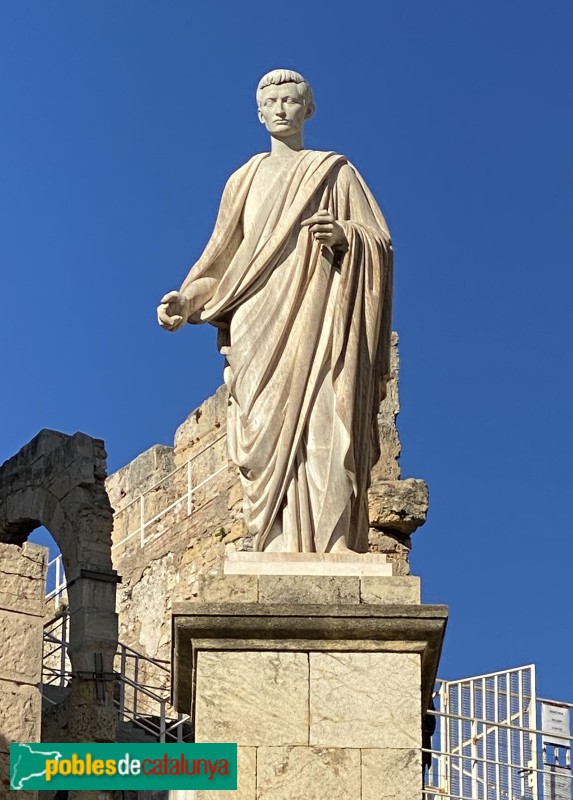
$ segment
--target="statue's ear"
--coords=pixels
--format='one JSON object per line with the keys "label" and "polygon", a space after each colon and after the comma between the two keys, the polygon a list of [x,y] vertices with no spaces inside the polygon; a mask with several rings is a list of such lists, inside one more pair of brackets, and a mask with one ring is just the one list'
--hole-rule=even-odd
{"label": "statue's ear", "polygon": [[314,103],[310,103],[307,107],[305,113],[305,120],[307,120],[311,118],[314,114],[316,109]]}
{"label": "statue's ear", "polygon": [[259,120],[261,124],[265,124],[264,118],[259,107],[257,112]]}

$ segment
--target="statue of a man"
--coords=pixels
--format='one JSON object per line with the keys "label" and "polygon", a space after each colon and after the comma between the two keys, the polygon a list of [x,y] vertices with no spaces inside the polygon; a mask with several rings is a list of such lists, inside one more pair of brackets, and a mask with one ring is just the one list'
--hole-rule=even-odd
{"label": "statue of a man", "polygon": [[369,189],[347,159],[335,153],[303,149],[303,127],[315,110],[311,87],[299,73],[279,68],[262,77],[256,92],[259,118],[271,135],[271,151],[256,155],[231,176],[224,190],[217,221],[209,243],[179,290],[165,294],[158,309],[158,321],[167,330],[176,331],[186,323],[210,322],[219,328],[219,348],[226,360],[224,378],[229,391],[228,446],[230,459],[239,467],[244,495],[244,516],[256,550],[317,553],[367,550],[368,519],[367,496],[371,468],[379,456],[377,414],[389,373],[392,278],[392,255],[388,227]]}

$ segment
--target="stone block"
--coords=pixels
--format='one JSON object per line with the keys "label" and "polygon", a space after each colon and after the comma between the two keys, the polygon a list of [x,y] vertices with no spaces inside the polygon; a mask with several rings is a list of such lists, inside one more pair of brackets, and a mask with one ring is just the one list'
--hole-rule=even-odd
{"label": "stone block", "polygon": [[217,791],[207,790],[205,791],[197,790],[194,795],[194,800],[256,800],[256,774],[257,752],[256,748],[252,747],[238,747],[238,758],[237,791]]}
{"label": "stone block", "polygon": [[259,575],[259,602],[276,603],[347,604],[358,603],[360,598],[360,579],[356,576],[283,576]]}
{"label": "stone block", "polygon": [[217,390],[215,394],[208,398],[196,409],[186,419],[175,432],[174,443],[176,464],[179,465],[210,447],[212,443],[226,433],[226,429],[228,402],[228,390],[224,384]]}
{"label": "stone block", "polygon": [[115,602],[117,579],[114,571],[94,570],[86,575],[81,573],[79,568],[75,569],[68,580],[74,584],[68,585],[67,590],[70,604],[75,608],[104,609],[108,612],[115,608]]}
{"label": "stone block", "polygon": [[308,744],[308,653],[248,652],[220,652],[199,652],[197,658],[195,708],[196,740],[206,742],[235,742],[244,746],[299,744]]}
{"label": "stone block", "polygon": [[238,542],[242,539],[244,539],[249,536],[248,530],[243,518],[239,518],[232,521],[229,527],[228,533],[224,537],[222,542],[226,545]]}
{"label": "stone block", "polygon": [[224,576],[199,576],[197,583],[197,600],[206,603],[233,602],[258,602],[258,580],[256,575],[226,575]]}
{"label": "stone block", "polygon": [[392,530],[404,535],[413,533],[417,528],[425,523],[429,503],[428,488],[424,480],[414,479],[390,481],[381,481],[373,483],[370,488],[368,497],[370,526],[377,528]]}
{"label": "stone block", "polygon": [[95,703],[96,686],[94,681],[75,678],[71,684],[71,689],[69,701],[69,714],[67,730],[67,740],[73,742],[87,742],[91,741],[110,742],[116,741],[117,723],[117,712],[113,703],[110,683],[106,684],[106,697],[103,703]]}
{"label": "stone block", "polygon": [[420,655],[413,653],[325,653],[309,653],[310,663],[310,744],[316,746],[350,748],[412,748],[421,746],[421,694]]}
{"label": "stone block", "polygon": [[421,751],[414,749],[367,749],[362,751],[362,793],[361,800],[419,800],[422,796],[422,774]]}
{"label": "stone block", "polygon": [[44,612],[45,592],[45,578],[48,550],[44,547],[26,542],[23,547],[13,544],[7,544],[0,542],[0,609],[13,610],[23,613],[43,616]]}
{"label": "stone block", "polygon": [[0,680],[0,751],[9,752],[9,743],[14,741],[33,742],[40,741],[41,723],[41,697],[38,687],[19,684],[4,680]]}
{"label": "stone block", "polygon": [[394,531],[382,531],[370,526],[368,534],[369,547],[371,551],[385,554],[392,567],[392,574],[395,576],[406,576],[411,574],[408,557],[412,547],[410,535],[402,535]]}
{"label": "stone block", "polygon": [[126,507],[129,502],[140,494],[146,491],[174,470],[173,447],[161,445],[155,445],[135,458],[132,462],[108,477],[106,481],[106,488],[115,511],[119,512]]}
{"label": "stone block", "polygon": [[402,576],[382,577],[364,576],[360,581],[360,601],[365,604],[417,604],[421,603],[420,578],[411,576]]}
{"label": "stone block", "polygon": [[224,565],[224,574],[232,574],[309,576],[360,576],[364,575],[385,576],[392,576],[392,567],[388,563],[385,555],[378,553],[358,553],[354,552],[336,553],[292,553],[270,552],[236,552],[227,553]]}
{"label": "stone block", "polygon": [[328,800],[361,800],[361,776],[360,751],[356,749],[337,749],[306,747],[259,747],[257,754],[257,800],[303,800],[328,798]]}
{"label": "stone block", "polygon": [[41,678],[42,637],[43,635],[42,618],[26,615],[8,611],[0,611],[0,642],[10,644],[0,648],[0,678],[20,683],[35,684],[39,682]]}
{"label": "stone block", "polygon": [[[81,608],[74,614],[73,623],[70,627],[69,646],[69,652],[74,664],[74,670],[93,672],[93,652],[101,652],[104,657],[104,669],[111,669],[111,663],[117,648],[117,616],[115,611],[106,610],[102,606],[99,610],[97,606],[89,608]],[[73,609],[74,600],[70,591],[70,604]]]}

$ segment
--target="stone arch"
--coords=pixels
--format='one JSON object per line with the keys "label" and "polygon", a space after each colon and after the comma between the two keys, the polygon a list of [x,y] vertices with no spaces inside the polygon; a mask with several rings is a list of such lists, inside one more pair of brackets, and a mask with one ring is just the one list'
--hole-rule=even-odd
{"label": "stone arch", "polygon": [[111,533],[113,525],[113,513],[105,487],[106,455],[103,442],[78,432],[72,436],[49,430],[43,430],[0,468],[0,542],[21,547],[35,528],[45,526],[59,547],[65,569],[70,613],[70,638],[69,653],[72,669],[67,738],[71,741],[113,740],[115,736],[115,715],[113,707],[113,661],[117,646],[117,615],[115,609],[115,592],[118,579],[111,562]]}

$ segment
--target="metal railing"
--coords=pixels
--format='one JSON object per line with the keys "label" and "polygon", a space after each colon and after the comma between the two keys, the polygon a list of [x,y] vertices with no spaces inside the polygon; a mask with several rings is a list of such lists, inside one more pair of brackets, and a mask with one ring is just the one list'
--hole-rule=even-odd
{"label": "metal railing", "polygon": [[[519,774],[533,786],[537,787],[538,796],[546,800],[565,800],[572,797],[572,787],[571,766],[562,765],[560,773],[549,769],[550,765],[530,766],[524,770],[519,763],[482,758],[468,765],[465,771],[469,778],[474,770],[497,772],[507,769],[512,770]],[[481,788],[475,795],[471,792],[462,794],[456,793],[448,785],[450,775],[447,769],[443,771],[433,771],[431,778],[426,777],[423,790],[424,798],[435,800],[442,798],[446,800],[479,800],[483,797],[499,796],[500,789],[507,800],[523,800],[532,796],[532,791],[523,792],[517,785],[510,796],[494,778],[482,782]],[[460,760],[459,753],[424,748],[422,752],[428,755],[432,762],[443,763],[448,760]],[[556,777],[561,781],[562,791],[557,795],[546,788],[548,778],[554,779]],[[544,731],[535,731],[540,737]]]}
{"label": "metal railing", "polygon": [[66,612],[57,616],[45,625],[43,637],[42,670],[42,686],[57,686],[63,688],[68,686],[71,675],[71,669],[68,656],[69,630],[69,616]]}
{"label": "metal railing", "polygon": [[53,588],[46,594],[46,601],[54,599],[56,611],[62,604],[64,594],[67,586],[65,573],[61,553],[58,556],[48,562],[47,569],[47,575],[46,579],[48,587],[53,584]]}
{"label": "metal railing", "polygon": [[[114,702],[118,710],[118,722],[130,724],[159,742],[183,742],[191,738],[190,716],[175,712],[170,705],[170,670],[169,661],[146,657],[126,645],[119,643],[115,663],[116,667],[114,693]],[[44,630],[44,645],[42,667],[42,687],[56,686],[62,688],[69,686],[72,675],[68,654],[69,634],[69,616],[64,612],[47,624]],[[44,690],[43,695],[47,702],[54,704],[49,695],[49,691]]]}
{"label": "metal railing", "polygon": [[439,681],[434,696],[435,710],[428,712],[436,721],[430,744],[426,739],[423,750],[424,774],[424,797],[428,800],[443,798],[450,800],[564,800],[572,799],[571,760],[572,739],[568,722],[569,711],[561,715],[568,718],[561,732],[543,730],[538,724],[539,708],[572,709],[572,704],[537,699],[535,685],[535,666],[528,666],[457,681]]}
{"label": "metal railing", "polygon": [[146,657],[126,645],[120,643],[116,657],[119,667],[116,700],[120,722],[131,722],[162,742],[181,742],[185,740],[186,731],[190,723],[190,717],[173,711],[170,704],[170,683],[171,673],[169,660]]}
{"label": "metal railing", "polygon": [[[112,550],[116,549],[135,537],[139,537],[141,547],[149,540],[146,536],[146,531],[169,513],[174,512],[181,506],[184,518],[193,512],[193,498],[195,494],[217,476],[229,468],[228,460],[218,469],[197,484],[193,486],[193,463],[202,455],[219,442],[226,438],[226,432],[220,435],[203,448],[194,454],[189,460],[158,480],[135,498],[114,514],[114,524],[127,515],[129,528],[129,519],[135,519],[137,527],[130,531],[120,540],[113,543]],[[162,488],[168,498],[174,491],[175,497],[165,506],[148,518],[146,514],[146,498],[153,493],[157,492]],[[162,531],[150,538],[157,538]]]}

